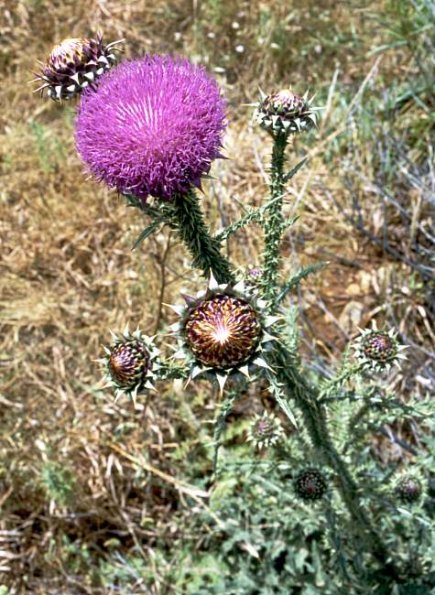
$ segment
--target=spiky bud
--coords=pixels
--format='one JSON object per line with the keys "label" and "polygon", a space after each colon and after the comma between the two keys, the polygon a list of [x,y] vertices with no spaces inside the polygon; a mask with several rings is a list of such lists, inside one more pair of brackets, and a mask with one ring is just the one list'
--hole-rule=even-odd
{"label": "spiky bud", "polygon": [[252,267],[246,270],[245,277],[245,281],[246,285],[251,287],[255,287],[259,285],[263,277],[264,272],[262,268],[257,266],[258,267]]}
{"label": "spiky bud", "polygon": [[268,331],[281,317],[266,314],[267,302],[259,296],[242,281],[232,284],[219,284],[211,273],[207,289],[199,292],[194,296],[184,295],[185,305],[172,305],[171,307],[181,319],[170,327],[178,339],[178,349],[174,355],[175,359],[184,359],[190,366],[190,378],[194,378],[203,373],[217,380],[222,391],[229,376],[241,374],[252,380],[251,373],[257,374],[261,368],[271,370],[265,356],[272,342],[276,340]]}
{"label": "spiky bud", "polygon": [[422,494],[422,484],[416,477],[408,476],[401,479],[397,485],[395,490],[398,497],[403,503],[407,503],[411,504],[417,502],[420,498]]}
{"label": "spiky bud", "polygon": [[256,416],[256,418],[251,425],[248,432],[248,441],[253,442],[256,448],[261,449],[266,448],[276,443],[283,435],[283,430],[279,418],[268,412],[263,412],[262,416]]}
{"label": "spiky bud", "polygon": [[144,335],[138,330],[130,334],[127,328],[122,335],[114,335],[114,340],[110,347],[105,348],[106,356],[102,361],[105,366],[108,383],[115,388],[117,397],[123,393],[127,393],[135,398],[138,392],[148,389],[153,389],[154,374],[158,366],[157,360],[159,352],[156,348],[151,337]]}
{"label": "spiky bud", "polygon": [[61,43],[54,47],[47,61],[41,68],[36,80],[43,81],[42,86],[38,89],[54,100],[69,99],[79,94],[83,89],[92,84],[105,72],[111,68],[116,62],[116,57],[113,47],[121,41],[116,41],[107,45],[103,44],[102,36],[98,35],[96,39],[88,38],[72,38],[64,39]]}
{"label": "spiky bud", "polygon": [[297,474],[294,480],[294,488],[296,495],[304,500],[313,501],[321,499],[325,494],[327,492],[328,486],[327,480],[325,476],[321,471],[314,467],[310,467],[302,470]]}
{"label": "spiky bud", "polygon": [[111,378],[118,387],[125,390],[129,390],[137,386],[142,384],[150,365],[150,355],[146,347],[141,341],[135,339],[117,343],[112,349],[108,361],[108,367]]}
{"label": "spiky bud", "polygon": [[249,359],[256,350],[261,338],[262,330],[258,314],[248,302],[230,295],[218,294],[200,302],[191,310],[186,320],[184,329],[186,344],[199,362],[211,368],[226,369],[239,366]]}
{"label": "spiky bud", "polygon": [[400,345],[396,337],[396,333],[392,329],[387,332],[378,330],[374,323],[372,329],[365,329],[354,345],[356,356],[364,368],[378,371],[382,371],[389,368],[393,364],[398,365],[399,359],[406,359],[402,352],[407,347]]}
{"label": "spiky bud", "polygon": [[308,130],[316,125],[316,108],[312,108],[306,96],[301,97],[293,93],[289,90],[283,90],[267,95],[263,95],[255,113],[255,118],[258,124],[273,135],[284,134],[297,133]]}

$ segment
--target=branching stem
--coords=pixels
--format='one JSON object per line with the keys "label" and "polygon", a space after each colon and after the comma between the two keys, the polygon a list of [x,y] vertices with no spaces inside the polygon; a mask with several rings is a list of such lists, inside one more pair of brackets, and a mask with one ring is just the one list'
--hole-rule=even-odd
{"label": "branching stem", "polygon": [[[299,371],[292,356],[284,346],[280,344],[275,351],[274,364],[278,379],[284,385],[286,395],[293,400],[302,412],[306,428],[312,443],[322,462],[336,472],[340,494],[352,518],[356,534],[373,556],[380,564],[384,572],[393,579],[399,580],[399,572],[393,564],[388,561],[389,553],[366,511],[361,504],[357,486],[346,464],[337,451],[329,434],[325,413],[316,390],[311,387]],[[194,194],[176,200],[176,210],[180,236],[192,255],[195,266],[201,268],[206,275],[211,269],[219,282],[230,282],[234,280],[229,261],[220,252],[218,241],[211,237],[205,224],[200,206]],[[280,230],[282,222],[281,210],[274,210],[270,215],[270,221],[274,221],[272,227],[276,232],[272,239],[268,237],[266,255],[269,266],[268,278],[272,288],[271,293],[275,296],[277,285],[277,267],[279,259]],[[273,192],[282,192],[282,176],[283,154],[285,143],[281,143],[274,151],[274,158],[277,164],[273,185]]]}

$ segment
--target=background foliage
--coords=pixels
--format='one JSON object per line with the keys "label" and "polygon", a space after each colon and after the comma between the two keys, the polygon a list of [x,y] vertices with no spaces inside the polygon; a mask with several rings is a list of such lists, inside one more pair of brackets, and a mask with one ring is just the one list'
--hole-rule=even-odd
{"label": "background foliage", "polygon": [[[266,199],[269,139],[251,125],[251,103],[257,100],[259,86],[266,91],[290,85],[295,92],[317,91],[316,103],[327,106],[316,139],[295,143],[293,159],[309,154],[311,163],[293,179],[286,201],[286,216],[302,216],[289,231],[284,244],[285,275],[321,259],[330,263],[291,297],[300,310],[301,334],[307,368],[328,379],[349,339],[373,318],[399,329],[402,340],[411,346],[405,366],[389,375],[386,389],[406,403],[411,396],[421,403],[433,384],[433,150],[433,68],[434,10],[430,0],[335,3],[328,0],[251,2],[197,1],[80,2],[35,0],[5,0],[0,7],[0,68],[4,81],[1,88],[0,293],[1,438],[0,447],[0,580],[5,593],[285,593],[287,580],[296,593],[337,593],[353,584],[345,569],[331,584],[318,560],[327,547],[318,527],[334,532],[332,509],[295,502],[286,472],[297,463],[291,443],[301,437],[288,434],[280,452],[258,456],[244,439],[251,415],[273,406],[262,387],[249,387],[227,420],[217,477],[213,476],[213,428],[219,405],[218,393],[202,381],[184,391],[170,384],[134,407],[127,400],[114,404],[111,392],[101,389],[97,360],[110,329],[122,329],[127,322],[150,333],[174,320],[163,304],[177,302],[180,288],[196,291],[200,278],[192,278],[188,257],[167,230],[146,240],[135,252],[130,249],[146,222],[113,193],[84,178],[73,140],[74,108],[43,101],[31,93],[31,73],[59,39],[103,30],[107,41],[124,37],[126,56],[150,52],[178,52],[206,65],[217,77],[229,101],[230,126],[224,143],[228,160],[216,163],[205,188],[204,203],[215,231]],[[375,407],[365,441],[368,461],[376,460],[375,474],[412,463],[418,451],[426,469],[433,469],[427,421],[389,413],[378,416]],[[231,236],[226,249],[239,265],[256,264],[262,241],[255,225]],[[400,530],[404,535],[421,531],[418,508],[399,514]],[[354,410],[337,406],[336,437]],[[346,535],[335,535],[337,552],[346,547]],[[392,519],[380,518],[384,532],[391,531]],[[427,560],[431,553],[422,535],[420,545]],[[434,506],[429,494],[422,506]]]}

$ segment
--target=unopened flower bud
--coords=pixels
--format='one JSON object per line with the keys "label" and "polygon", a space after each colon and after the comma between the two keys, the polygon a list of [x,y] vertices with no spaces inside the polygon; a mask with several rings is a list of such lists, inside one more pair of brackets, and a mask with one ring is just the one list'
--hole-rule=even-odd
{"label": "unopened flower bud", "polygon": [[281,134],[289,135],[291,133],[297,133],[308,130],[316,125],[317,120],[316,109],[311,107],[306,95],[302,97],[295,94],[288,90],[284,90],[268,95],[263,95],[255,113],[255,118],[262,128],[270,132],[273,136]]}
{"label": "unopened flower bud", "polygon": [[391,329],[387,332],[378,330],[374,323],[372,329],[367,329],[363,331],[361,335],[354,344],[356,356],[359,361],[365,369],[371,369],[375,371],[382,371],[387,369],[393,364],[397,365],[401,359],[406,359],[402,352],[407,348],[401,345],[397,340],[395,331]]}
{"label": "unopened flower bud", "polygon": [[38,89],[54,100],[69,99],[79,94],[86,87],[93,84],[101,75],[112,67],[117,62],[113,47],[121,41],[113,42],[107,45],[103,44],[101,34],[96,39],[86,38],[67,38],[54,47],[47,61],[42,67],[36,79],[43,82],[42,86]]}
{"label": "unopened flower bud", "polygon": [[400,480],[396,487],[396,493],[398,497],[403,503],[407,503],[411,504],[417,502],[420,498],[422,494],[422,486],[420,481],[414,477],[410,476],[406,476]]}
{"label": "unopened flower bud", "polygon": [[279,418],[268,412],[264,412],[261,416],[257,416],[249,428],[249,433],[248,440],[254,443],[259,450],[270,446],[274,444],[282,438],[284,434]]}
{"label": "unopened flower bud", "polygon": [[296,495],[305,500],[310,501],[320,500],[325,494],[327,492],[328,486],[327,480],[325,476],[321,471],[314,467],[310,467],[300,471],[294,480],[294,487]]}

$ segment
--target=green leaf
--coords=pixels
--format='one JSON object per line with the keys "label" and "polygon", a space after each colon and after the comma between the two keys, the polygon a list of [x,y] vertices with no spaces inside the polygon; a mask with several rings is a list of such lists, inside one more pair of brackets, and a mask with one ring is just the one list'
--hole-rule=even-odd
{"label": "green leaf", "polygon": [[310,275],[324,268],[328,263],[323,261],[321,262],[315,263],[302,268],[294,275],[291,278],[283,287],[280,294],[279,293],[276,299],[276,304],[281,303],[288,293],[293,289],[298,286],[301,281],[306,278]]}
{"label": "green leaf", "polygon": [[142,242],[155,232],[160,226],[163,222],[163,220],[162,219],[158,219],[154,221],[143,230],[134,243],[132,247],[132,250],[134,250],[142,244]]}
{"label": "green leaf", "polygon": [[284,176],[284,182],[286,182],[293,178],[297,173],[303,166],[307,161],[309,157],[305,157],[293,168],[286,174]]}

